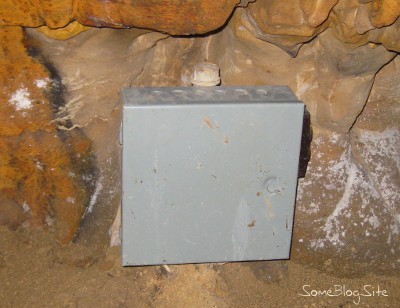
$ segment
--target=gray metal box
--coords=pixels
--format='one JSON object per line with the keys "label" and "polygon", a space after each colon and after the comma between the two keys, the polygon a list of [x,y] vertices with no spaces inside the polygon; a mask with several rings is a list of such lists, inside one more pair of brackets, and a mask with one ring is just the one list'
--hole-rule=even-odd
{"label": "gray metal box", "polygon": [[304,104],[298,100],[287,87],[195,87],[191,88],[128,88],[122,90],[123,107],[122,150],[122,245],[123,265],[142,265],[282,259],[289,258],[290,251]]}

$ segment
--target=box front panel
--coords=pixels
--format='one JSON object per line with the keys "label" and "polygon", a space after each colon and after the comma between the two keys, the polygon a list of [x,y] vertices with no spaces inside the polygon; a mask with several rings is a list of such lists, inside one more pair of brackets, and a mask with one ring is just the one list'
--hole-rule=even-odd
{"label": "box front panel", "polygon": [[289,257],[291,238],[303,113],[303,103],[282,103],[244,104],[207,104],[197,105],[124,107],[123,127],[123,265],[164,264],[280,259]]}

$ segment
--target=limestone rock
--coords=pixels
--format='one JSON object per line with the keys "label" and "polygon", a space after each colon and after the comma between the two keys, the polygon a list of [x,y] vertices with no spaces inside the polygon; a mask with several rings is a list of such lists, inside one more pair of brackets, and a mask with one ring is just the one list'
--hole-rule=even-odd
{"label": "limestone rock", "polygon": [[[364,3],[358,3],[357,0],[342,0],[332,9],[332,21],[331,28],[335,29],[337,35],[342,42],[349,43],[356,46],[361,46],[371,42],[384,45],[386,49],[393,51],[400,51],[399,40],[400,33],[399,28],[400,21],[399,20],[383,25],[378,28],[375,24],[371,23],[371,10],[372,2]],[[380,1],[374,1],[375,4]]]}
{"label": "limestone rock", "polygon": [[[47,26],[53,29],[65,27],[74,20],[85,26],[123,28],[135,27],[151,29],[178,35],[210,32],[222,26],[228,19],[236,5],[240,4],[237,0],[214,1],[201,0],[197,1],[163,0],[139,1],[123,0],[119,1],[83,0],[74,1],[70,0],[66,1],[57,0],[49,1],[30,1],[6,0],[0,4],[0,26],[9,25],[19,25],[29,27]],[[247,1],[240,5],[246,5]]]}
{"label": "limestone rock", "polygon": [[[356,260],[360,263],[385,261],[386,265],[385,270],[389,270],[392,265],[396,265],[400,247],[396,244],[399,240],[400,223],[395,207],[398,202],[398,168],[393,169],[398,161],[399,149],[395,146],[400,140],[399,131],[389,130],[382,133],[372,133],[367,131],[351,135],[350,142],[348,134],[336,134],[328,131],[315,133],[312,155],[313,159],[304,180],[300,180],[297,201],[296,214],[297,226],[294,239],[297,245],[306,246],[308,249],[302,249],[302,254],[306,256],[309,250],[327,254],[333,257]],[[390,169],[395,170],[388,174],[382,175]],[[391,184],[390,179],[397,179],[395,183]],[[380,156],[375,155],[380,152]]]}
{"label": "limestone rock", "polygon": [[400,15],[400,2],[396,0],[375,0],[368,3],[370,15],[371,24],[379,28],[385,26],[391,25]]}
{"label": "limestone rock", "polygon": [[71,38],[81,33],[90,29],[92,27],[84,26],[76,21],[74,21],[62,28],[58,28],[54,29],[50,28],[47,26],[42,26],[38,28],[38,30],[47,36],[47,37],[60,40],[66,40]]}
{"label": "limestone rock", "polygon": [[368,264],[377,263],[385,263],[385,269],[390,270],[398,266],[397,258],[400,248],[398,244],[400,233],[400,212],[398,206],[400,202],[400,125],[399,121],[400,115],[399,105],[400,91],[398,84],[400,80],[399,68],[400,61],[398,57],[377,73],[376,80],[365,108],[357,120],[350,133],[345,135],[324,131],[317,132],[313,145],[313,159],[305,179],[300,181],[297,203],[298,228],[295,228],[295,241],[301,246],[305,245],[307,249],[300,250],[306,255],[308,249],[355,260]]}
{"label": "limestone rock", "polygon": [[126,0],[115,2],[94,1],[88,0],[81,0],[78,4],[77,15],[75,17],[81,24],[99,27],[108,26],[120,28],[130,27],[134,26],[140,28],[148,28],[172,34],[186,34],[205,33],[216,29],[222,26],[227,20],[238,1],[234,0],[216,1],[188,1],[184,2],[177,0],[170,0],[134,1]]}
{"label": "limestone rock", "polygon": [[374,29],[368,32],[368,37],[369,41],[379,44],[381,44],[387,49],[393,51],[400,52],[400,17],[396,22],[389,26],[378,29]]}
{"label": "limestone rock", "polygon": [[[351,44],[355,46],[360,46],[365,45],[368,41],[367,35],[361,34],[356,30],[358,29],[362,32],[371,27],[367,24],[369,20],[368,15],[365,11],[363,16],[362,4],[359,4],[357,0],[342,0],[332,9],[332,22],[331,26],[335,31],[340,40],[340,41]],[[364,20],[368,18],[368,21]]]}
{"label": "limestone rock", "polygon": [[371,44],[358,47],[343,43],[337,39],[332,30],[328,30],[319,36],[316,42],[315,49],[315,67],[316,71],[314,75],[313,84],[318,84],[318,87],[309,87],[302,96],[307,101],[315,103],[316,107],[315,120],[320,126],[340,132],[346,133],[351,127],[363,108],[366,102],[376,74],[378,70],[393,59],[397,54],[389,52],[382,46],[378,46]]}
{"label": "limestone rock", "polygon": [[[135,80],[133,84],[139,86],[163,85],[167,86],[190,85],[188,81],[195,64],[204,60],[217,64],[221,69],[221,76],[222,84],[229,85],[256,85],[260,84],[277,85],[289,85],[301,99],[305,101],[310,112],[313,124],[322,128],[343,133],[347,133],[365,106],[376,74],[381,68],[395,57],[395,53],[387,51],[383,46],[372,44],[360,46],[342,42],[334,29],[328,29],[317,37],[313,42],[305,45],[297,57],[293,58],[282,52],[275,46],[253,35],[251,31],[241,25],[242,20],[240,14],[233,18],[232,22],[228,28],[212,37],[194,39],[188,38],[169,38],[159,42],[146,53],[147,63],[137,70],[140,74]],[[221,47],[228,45],[233,48],[228,49]],[[159,59],[169,59],[164,61]]]}
{"label": "limestone rock", "polygon": [[269,1],[257,1],[249,5],[248,9],[241,11],[243,25],[258,38],[273,43],[287,51],[290,55],[295,56],[301,46],[301,44],[310,40],[318,34],[325,30],[329,24],[329,14],[333,6],[337,4],[338,0],[319,1],[309,0],[297,0],[288,2],[277,0]]}
{"label": "limestone rock", "polygon": [[58,28],[65,27],[70,22],[74,15],[73,0],[67,0],[37,1],[3,0],[0,5],[0,26],[16,25],[20,26],[35,27],[46,25],[52,28]]}
{"label": "limestone rock", "polygon": [[297,95],[306,102],[308,108],[311,113],[313,125],[339,132],[347,133],[365,105],[376,74],[383,66],[394,58],[396,54],[388,51],[382,46],[371,44],[360,46],[341,42],[334,29],[329,29],[322,33],[312,42],[303,46],[296,58],[292,59],[284,55],[274,46],[254,36],[253,33],[240,25],[240,21],[235,16],[231,23],[232,30],[228,29],[219,35],[219,39],[209,41],[234,46],[233,50],[219,49],[216,43],[212,43],[209,54],[213,56],[211,60],[216,61],[221,68],[221,76],[223,84],[246,85],[268,84],[272,85],[285,84],[291,86]]}
{"label": "limestone rock", "polygon": [[23,33],[20,27],[0,28],[1,43],[0,54],[0,86],[3,94],[0,98],[0,195],[17,205],[29,214],[26,221],[33,226],[45,226],[54,227],[60,242],[68,242],[74,237],[86,207],[90,190],[87,181],[83,176],[91,171],[91,142],[78,131],[71,132],[58,130],[54,122],[54,113],[58,108],[57,104],[62,104],[62,88],[56,76],[54,71],[49,71],[42,63],[28,55],[23,42]]}
{"label": "limestone rock", "polygon": [[[65,120],[70,121],[72,126],[78,128],[92,141],[91,149],[96,153],[97,179],[93,179],[94,185],[84,222],[80,227],[76,241],[87,241],[105,244],[108,240],[108,230],[115,216],[115,212],[120,202],[120,152],[119,133],[121,122],[121,113],[119,92],[121,88],[130,86],[134,74],[139,74],[146,59],[141,57],[141,50],[146,50],[159,39],[168,37],[167,35],[140,29],[98,29],[94,28],[79,35],[64,41],[55,40],[47,37],[35,29],[26,30],[30,42],[39,47],[41,55],[51,62],[57,69],[62,79],[65,90],[64,104],[59,113],[57,121]],[[156,40],[147,45],[144,38],[148,36]]]}
{"label": "limestone rock", "polygon": [[327,18],[331,10],[338,2],[338,0],[321,1],[297,0],[287,3],[276,0],[269,1],[262,1],[253,3],[249,5],[248,10],[262,31],[268,33],[278,35],[289,35],[306,36],[311,37],[316,32],[315,28],[321,25]]}
{"label": "limestone rock", "polygon": [[354,27],[358,34],[363,34],[370,30],[375,28],[371,23],[369,17],[368,5],[367,4],[359,3],[359,7],[356,14],[354,22]]}
{"label": "limestone rock", "polygon": [[399,122],[400,110],[399,102],[400,96],[400,58],[397,56],[394,60],[384,67],[377,75],[367,103],[362,113],[359,117],[355,126],[356,129],[375,131],[380,132],[400,126]]}

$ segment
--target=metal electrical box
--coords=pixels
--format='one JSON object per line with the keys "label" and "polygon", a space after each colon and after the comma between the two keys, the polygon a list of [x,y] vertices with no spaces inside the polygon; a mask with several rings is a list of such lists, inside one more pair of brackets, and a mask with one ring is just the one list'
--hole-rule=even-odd
{"label": "metal electrical box", "polygon": [[123,108],[122,145],[122,245],[123,265],[146,265],[281,259],[289,258],[290,251],[304,106],[287,87],[262,87],[127,88],[122,90]]}

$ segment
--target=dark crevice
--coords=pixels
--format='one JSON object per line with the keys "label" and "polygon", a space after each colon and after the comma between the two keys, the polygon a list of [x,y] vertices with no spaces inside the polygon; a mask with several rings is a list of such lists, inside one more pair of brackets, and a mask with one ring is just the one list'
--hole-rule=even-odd
{"label": "dark crevice", "polygon": [[375,79],[377,75],[381,70],[392,62],[394,61],[397,56],[395,56],[389,61],[383,65],[382,66],[375,74],[373,78],[373,81],[366,100],[361,110],[355,119],[348,131],[348,133],[350,133],[355,125],[356,125],[360,117],[363,113],[368,103],[371,96],[371,93],[375,83]]}

